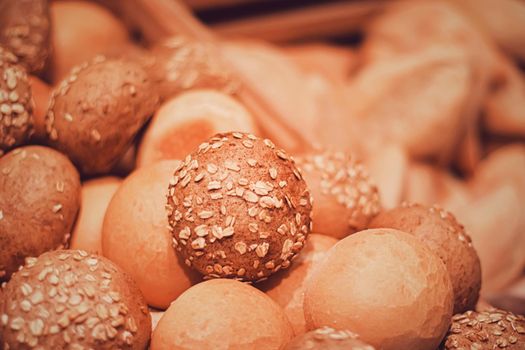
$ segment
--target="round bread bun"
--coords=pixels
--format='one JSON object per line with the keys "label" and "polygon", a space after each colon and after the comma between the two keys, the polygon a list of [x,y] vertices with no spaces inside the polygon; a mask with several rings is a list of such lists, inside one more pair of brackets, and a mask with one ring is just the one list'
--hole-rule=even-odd
{"label": "round bread bun", "polygon": [[327,252],[337,241],[335,238],[319,234],[311,233],[308,237],[307,241],[303,250],[290,268],[290,269],[282,271],[256,286],[263,291],[282,307],[291,323],[295,334],[299,335],[307,332],[303,305],[306,283],[313,273],[314,269],[320,264],[325,257]]}
{"label": "round bread bun", "polygon": [[3,0],[0,13],[0,44],[6,48],[18,57],[21,65],[29,72],[38,72],[42,70],[46,64],[50,51],[50,15],[49,11],[48,0]]}
{"label": "round bread bun", "polygon": [[72,228],[80,206],[81,187],[78,172],[70,161],[62,154],[50,148],[39,146],[27,146],[18,148],[10,152],[0,159],[0,282],[8,280],[10,276],[24,262],[24,258],[30,256],[37,256],[49,250],[65,247],[69,241]]}
{"label": "round bread bun", "polygon": [[101,241],[103,220],[108,206],[111,199],[119,187],[122,181],[116,177],[103,177],[86,181],[82,185],[81,205],[79,215],[74,228],[70,245],[71,249],[78,249],[97,254],[102,254],[102,245]]}
{"label": "round bread bun", "polygon": [[314,199],[312,220],[314,224],[313,231],[332,236],[339,239],[358,231],[365,229],[370,220],[379,212],[381,205],[377,188],[369,178],[368,172],[363,165],[352,157],[341,152],[319,151],[318,152],[302,155],[295,158],[297,165],[301,170]]}
{"label": "round bread bun", "polygon": [[18,64],[17,58],[11,53],[0,47],[0,157],[6,151],[16,146],[24,143],[29,137],[33,129],[33,104],[30,84],[24,68]]}
{"label": "round bread bun", "polygon": [[162,317],[153,333],[151,344],[151,350],[191,350],[195,349],[204,350],[221,350],[232,349],[255,350],[279,350],[293,338],[293,331],[282,309],[270,298],[252,286],[234,280],[224,279],[216,279],[197,284],[189,289],[174,301]]}
{"label": "round bread bun", "polygon": [[0,333],[4,349],[102,349],[145,349],[151,335],[151,321],[147,306],[133,280],[105,258],[79,250],[60,250],[46,253],[37,258],[28,258],[24,267],[4,286],[4,299],[0,303]]}
{"label": "round bread bun", "polygon": [[73,67],[91,59],[99,54],[105,54],[117,47],[126,47],[129,43],[128,32],[123,24],[105,7],[90,1],[53,1],[50,5],[52,27],[51,42],[53,47],[52,64],[52,79],[55,83],[61,81],[70,71]]}
{"label": "round bread bun", "polygon": [[234,93],[239,87],[240,83],[221,62],[212,44],[201,41],[193,40],[180,34],[163,41],[153,48],[152,51],[156,61],[151,70],[151,73],[155,78],[162,99],[166,100],[186,90],[203,88],[216,90],[228,94]]}
{"label": "round bread bun", "polygon": [[71,72],[52,93],[46,120],[46,130],[51,144],[68,155],[85,175],[108,172],[128,148],[137,132],[153,113],[157,107],[158,97],[152,82],[139,64],[121,59],[108,59],[98,55],[94,60],[74,68]]}
{"label": "round bread bun", "polygon": [[357,339],[357,335],[347,330],[336,330],[330,327],[322,327],[297,337],[290,343],[286,346],[284,350],[375,350],[375,348]]}
{"label": "round bread bun", "polygon": [[271,141],[260,139],[253,135],[238,132],[217,135],[200,145],[197,151],[187,156],[184,163],[177,167],[169,185],[168,200],[168,217],[176,251],[188,266],[192,267],[208,278],[228,277],[246,281],[260,281],[283,268],[289,267],[291,259],[303,248],[304,242],[311,229],[311,198],[307,186],[293,160],[282,149],[277,149]]}
{"label": "round bread bun", "polygon": [[410,349],[421,350],[437,348],[449,326],[453,308],[453,293],[449,275],[441,259],[427,248],[420,240],[409,234],[393,229],[374,229],[359,232],[340,241],[330,250],[307,284],[304,302],[305,317],[309,329],[327,326],[351,330],[359,334],[363,340],[379,349],[388,350]]}
{"label": "round bread bun", "polygon": [[162,159],[181,159],[198,147],[200,143],[218,133],[237,130],[256,134],[257,130],[253,117],[243,105],[228,95],[217,91],[203,89],[184,92],[166,101],[157,111],[143,137],[138,151],[137,162],[138,167],[151,164]]}
{"label": "round bread bun", "polygon": [[45,118],[51,94],[51,88],[48,84],[37,77],[32,75],[28,77],[31,88],[34,105],[33,111],[34,127],[34,133],[32,136],[34,140],[41,141],[46,141]]}
{"label": "round bread bun", "polygon": [[446,266],[450,276],[454,292],[454,312],[458,313],[473,309],[478,301],[481,284],[481,268],[479,258],[472,244],[471,239],[463,227],[452,214],[436,206],[429,207],[418,204],[409,204],[403,203],[403,205],[389,211],[383,212],[373,219],[369,226],[371,228],[394,228],[412,234],[423,241],[435,254],[439,256]]}
{"label": "round bread bun", "polygon": [[440,349],[445,350],[473,349],[505,349],[512,350],[525,349],[525,317],[522,315],[515,315],[512,312],[491,308],[485,311],[479,312],[470,310],[462,314],[455,314],[452,319],[452,324],[448,333],[444,340]]}
{"label": "round bread bun", "polygon": [[[181,163],[176,160],[167,160],[139,169],[126,178],[111,200],[105,216],[102,232],[102,248],[103,254],[132,276],[141,290],[148,304],[156,308],[165,309],[174,300],[194,283],[200,279],[198,274],[187,267],[183,261],[179,261],[173,248],[171,234],[169,230],[165,207],[166,199],[166,188],[175,168]],[[132,257],[129,252],[135,252]]]}

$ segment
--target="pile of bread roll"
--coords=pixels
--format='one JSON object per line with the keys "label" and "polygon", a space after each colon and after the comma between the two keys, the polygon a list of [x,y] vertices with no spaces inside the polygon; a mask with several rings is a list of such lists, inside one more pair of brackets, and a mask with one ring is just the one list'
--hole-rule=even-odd
{"label": "pile of bread roll", "polygon": [[[525,4],[515,0],[488,1],[392,1],[363,25],[363,41],[345,45],[320,42],[274,44],[249,38],[201,41],[183,34],[146,43],[112,9],[93,1],[3,0],[0,11],[0,349],[304,350],[311,349],[396,350],[525,349],[525,174],[525,83],[523,42],[514,39],[525,34],[525,21],[511,28],[491,17],[492,12],[525,17]],[[266,127],[268,110],[273,122],[290,129],[285,133]],[[292,149],[284,135],[297,135]],[[256,106],[270,106],[263,114]]]}

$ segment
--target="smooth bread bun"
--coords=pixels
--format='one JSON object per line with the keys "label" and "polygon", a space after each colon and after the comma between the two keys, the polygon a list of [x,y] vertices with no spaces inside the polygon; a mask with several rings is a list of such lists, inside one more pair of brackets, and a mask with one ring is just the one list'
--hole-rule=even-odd
{"label": "smooth bread bun", "polygon": [[219,134],[200,145],[197,151],[187,156],[183,164],[177,167],[169,185],[167,208],[170,226],[176,251],[188,266],[192,267],[208,278],[228,277],[248,281],[260,281],[283,268],[289,267],[292,259],[303,247],[305,240],[311,229],[311,198],[305,182],[293,161],[283,150],[276,148],[271,141],[260,139],[253,135],[237,132]]}
{"label": "smooth bread bun", "polygon": [[251,350],[281,350],[293,337],[293,331],[283,311],[276,303],[263,293],[251,286],[237,281],[225,279],[214,279],[193,286],[172,303],[159,322],[152,336],[151,350],[230,350],[234,349]]}
{"label": "smooth bread bun", "polygon": [[170,303],[199,279],[199,275],[185,266],[184,262],[179,260],[172,246],[172,240],[165,209],[166,195],[166,187],[174,170],[180,162],[175,160],[166,160],[137,170],[126,178],[109,203],[104,220],[102,232],[102,250],[103,254],[118,265],[132,277],[137,283],[149,305],[163,309],[168,307]]}
{"label": "smooth bread bun", "polygon": [[381,206],[377,188],[371,181],[365,166],[352,157],[341,152],[321,151],[295,157],[297,165],[301,170],[314,199],[312,220],[314,231],[340,239],[348,235],[366,228],[369,221],[379,212]]}
{"label": "smooth bread bun", "polygon": [[79,174],[71,162],[62,154],[52,149],[41,146],[24,146],[16,149],[0,158],[0,282],[8,280],[11,274],[17,270],[19,266],[23,264],[25,257],[37,256],[49,250],[67,247],[80,204],[81,188]]}
{"label": "smooth bread bun", "polygon": [[469,236],[463,227],[452,214],[436,206],[428,207],[422,205],[406,203],[399,207],[379,214],[370,224],[369,228],[394,228],[412,234],[423,241],[433,252],[441,258],[449,272],[454,291],[454,312],[458,313],[473,309],[478,301],[481,284],[481,270],[480,261]]}
{"label": "smooth bread bun", "polygon": [[306,283],[313,273],[315,269],[324,259],[328,250],[338,241],[335,238],[321,234],[311,233],[308,237],[305,247],[289,269],[280,272],[267,280],[257,284],[257,287],[267,294],[283,308],[294,329],[295,334],[299,335],[307,332],[303,305]]}
{"label": "smooth bread bun", "polygon": [[90,180],[83,183],[82,188],[82,203],[72,236],[70,245],[71,249],[79,249],[98,254],[102,254],[102,249],[101,240],[103,219],[110,200],[122,182],[120,178],[107,176]]}
{"label": "smooth bread bun", "polygon": [[297,337],[290,343],[286,346],[284,350],[375,350],[375,348],[359,340],[357,335],[347,330],[336,330],[330,327],[322,327]]}
{"label": "smooth bread bun", "polygon": [[46,253],[37,258],[28,258],[24,267],[4,286],[4,297],[0,304],[0,335],[1,345],[6,349],[108,349],[145,349],[151,333],[151,322],[147,306],[134,282],[125,274],[107,259],[79,250],[60,250]]}
{"label": "smooth bread bun", "polygon": [[359,232],[340,241],[330,250],[307,284],[304,303],[305,316],[307,324],[310,329],[326,326],[349,329],[360,335],[363,341],[383,350],[394,350],[405,349],[422,350],[437,349],[449,326],[453,308],[453,293],[449,275],[441,259],[433,253],[418,239],[407,233],[391,229],[373,229]]}
{"label": "smooth bread bun", "polygon": [[257,133],[257,128],[253,117],[244,106],[232,97],[224,93],[206,89],[199,89],[181,93],[166,101],[156,112],[142,139],[137,156],[137,163],[138,167],[150,164],[163,159],[182,159],[197,148],[199,144],[220,132],[226,132],[233,130],[251,133]]}

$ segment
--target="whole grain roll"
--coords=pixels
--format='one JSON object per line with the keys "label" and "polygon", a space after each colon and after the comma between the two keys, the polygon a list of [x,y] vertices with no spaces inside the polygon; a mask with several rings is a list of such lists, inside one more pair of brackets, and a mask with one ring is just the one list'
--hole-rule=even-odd
{"label": "whole grain roll", "polygon": [[111,262],[105,258],[79,250],[60,250],[46,253],[36,258],[28,258],[24,266],[4,287],[4,299],[0,301],[0,344],[6,349],[19,349],[23,350],[39,348],[46,349],[146,349],[151,332],[151,321],[147,306],[134,282]]}
{"label": "whole grain roll", "polygon": [[31,88],[28,77],[24,68],[18,64],[18,59],[10,52],[0,46],[0,157],[6,151],[27,141],[33,130],[33,125],[34,121],[32,116],[34,103],[32,100]]}
{"label": "whole grain roll", "polygon": [[0,282],[7,280],[23,263],[25,257],[37,256],[49,250],[67,247],[80,204],[81,189],[79,175],[72,163],[62,154],[50,148],[41,146],[27,146],[18,148],[10,152],[0,159]]}
{"label": "whole grain roll", "polygon": [[168,218],[176,251],[186,263],[208,278],[228,277],[248,281],[260,281],[283,268],[289,267],[292,259],[303,247],[305,240],[311,229],[311,206],[309,190],[294,162],[283,150],[276,148],[270,140],[239,132],[218,134],[200,145],[198,150],[187,156],[183,164],[176,168],[169,185],[168,196]]}
{"label": "whole grain roll", "polygon": [[46,118],[46,129],[51,145],[68,155],[84,174],[94,174],[108,172],[124,153],[141,127],[155,111],[159,100],[154,86],[148,75],[138,63],[122,59],[107,59],[102,56],[98,56],[90,62],[76,67],[55,89],[52,94]]}

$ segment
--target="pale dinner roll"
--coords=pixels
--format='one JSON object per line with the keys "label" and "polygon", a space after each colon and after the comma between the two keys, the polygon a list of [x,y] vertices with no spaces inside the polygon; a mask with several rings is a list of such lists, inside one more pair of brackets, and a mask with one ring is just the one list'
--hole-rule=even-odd
{"label": "pale dinner roll", "polygon": [[57,82],[67,75],[73,67],[91,59],[98,54],[104,54],[116,46],[124,46],[129,43],[128,33],[124,25],[106,8],[91,1],[52,1],[50,5],[51,23],[51,43],[53,48],[52,59],[52,82]]}
{"label": "pale dinner roll", "polygon": [[334,238],[329,236],[318,234],[310,234],[304,249],[295,261],[291,268],[278,274],[266,281],[256,285],[282,307],[291,323],[296,335],[300,335],[307,331],[304,315],[303,302],[306,283],[312,274],[315,268],[324,258],[327,251],[338,241]]}
{"label": "pale dinner roll", "polygon": [[225,132],[233,130],[258,134],[253,117],[241,103],[225,93],[213,90],[199,89],[182,93],[168,100],[158,109],[141,142],[137,157],[137,166],[141,167],[155,162],[162,159],[183,159],[196,148],[203,141],[220,132]]}
{"label": "pale dinner roll", "polygon": [[121,184],[121,179],[114,177],[102,177],[86,181],[82,185],[80,211],[72,235],[70,245],[71,249],[79,249],[98,254],[102,254],[101,236],[102,234],[102,226],[107,207],[113,195]]}
{"label": "pale dinner roll", "polygon": [[197,275],[188,270],[178,259],[172,247],[171,235],[168,229],[168,222],[165,208],[166,190],[173,171],[180,162],[175,160],[164,161],[139,169],[127,177],[122,183],[109,204],[104,220],[102,232],[102,250],[103,254],[122,268],[133,277],[143,294],[148,304],[158,308],[166,308],[176,298],[197,280]]}
{"label": "pale dinner roll", "polygon": [[257,289],[249,285],[237,281],[225,279],[216,279],[197,284],[188,290],[172,303],[159,322],[152,336],[151,350],[232,350],[236,349],[249,350],[280,350],[293,338],[293,330],[283,311],[273,300]]}
{"label": "pale dinner roll", "polygon": [[454,292],[454,313],[464,312],[473,309],[477,303],[481,286],[481,270],[480,261],[470,237],[463,226],[456,219],[454,215],[436,206],[428,207],[418,204],[408,204],[404,203],[401,206],[381,213],[371,221],[369,228],[392,228],[412,234],[423,241],[433,252],[441,258],[449,272]]}
{"label": "pale dinner roll", "polygon": [[322,327],[297,337],[290,343],[286,346],[285,350],[375,350],[375,348],[359,340],[357,335],[347,330],[338,330],[328,327]]}
{"label": "pale dinner roll", "polygon": [[353,156],[341,152],[321,151],[317,151],[295,157],[297,165],[301,170],[313,197],[313,210],[312,214],[313,230],[339,239],[360,230],[365,229],[370,220],[379,212],[381,206],[377,188],[369,177],[368,171],[364,165]]}
{"label": "pale dinner roll", "polygon": [[359,334],[364,341],[382,350],[397,350],[401,349],[424,350],[436,349],[448,329],[453,308],[453,293],[449,275],[442,261],[419,240],[407,233],[391,229],[373,229],[359,232],[340,241],[330,250],[307,284],[304,303],[306,323],[310,329],[326,326],[348,329]]}

